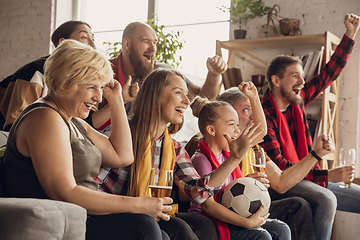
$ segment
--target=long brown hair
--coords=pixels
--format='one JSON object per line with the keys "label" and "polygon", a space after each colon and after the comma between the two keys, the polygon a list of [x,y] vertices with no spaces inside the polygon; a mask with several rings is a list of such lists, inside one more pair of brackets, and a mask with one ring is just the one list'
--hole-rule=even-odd
{"label": "long brown hair", "polygon": [[[133,111],[133,115],[130,121],[130,125],[131,129],[134,155],[134,162],[131,167],[130,174],[129,189],[128,194],[131,196],[138,196],[137,189],[135,189],[137,182],[136,174],[138,174],[141,163],[144,158],[148,142],[150,145],[153,157],[155,153],[155,135],[158,128],[161,116],[161,101],[164,89],[164,87],[170,84],[169,77],[173,75],[177,75],[185,81],[184,75],[173,69],[156,69],[148,75],[140,89],[132,107]],[[169,131],[171,134],[175,133],[181,129],[183,123],[179,124],[170,124]]]}

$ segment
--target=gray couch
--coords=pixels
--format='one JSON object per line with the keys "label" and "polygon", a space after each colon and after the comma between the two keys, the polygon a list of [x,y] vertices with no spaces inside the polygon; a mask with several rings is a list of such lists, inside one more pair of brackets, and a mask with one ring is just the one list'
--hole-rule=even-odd
{"label": "gray couch", "polygon": [[[70,240],[85,239],[87,213],[85,209],[79,206],[74,204],[57,201],[41,199],[19,198],[6,198],[2,197],[0,187],[0,240],[16,240],[20,239],[35,240],[48,240],[59,239]],[[6,143],[7,133],[0,131],[0,148]],[[2,159],[0,155],[0,177],[1,175],[1,169]],[[1,177],[0,179],[0,186],[1,184]]]}

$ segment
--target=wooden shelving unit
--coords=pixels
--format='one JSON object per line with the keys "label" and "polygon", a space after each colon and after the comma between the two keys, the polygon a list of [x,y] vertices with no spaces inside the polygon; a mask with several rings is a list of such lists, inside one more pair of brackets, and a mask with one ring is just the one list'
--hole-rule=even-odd
{"label": "wooden shelving unit", "polygon": [[[304,35],[296,36],[287,36],[267,38],[249,39],[243,39],[224,41],[216,41],[216,54],[222,57],[222,49],[225,49],[229,51],[228,62],[228,67],[235,67],[235,63],[236,51],[240,51],[251,58],[256,60],[265,65],[268,63],[258,57],[248,52],[247,50],[261,49],[278,48],[279,50],[279,54],[281,54],[281,48],[292,47],[311,46],[313,45],[324,46],[325,50],[325,54],[324,58],[326,63],[331,59],[331,50],[340,43],[341,39],[328,31],[323,34]],[[339,122],[338,118],[339,94],[339,81],[335,81],[321,94],[322,106],[322,110],[318,134],[327,134],[334,140],[336,148],[335,153],[327,155],[321,163],[321,168],[326,169],[332,168],[337,165],[338,147],[338,128]]]}

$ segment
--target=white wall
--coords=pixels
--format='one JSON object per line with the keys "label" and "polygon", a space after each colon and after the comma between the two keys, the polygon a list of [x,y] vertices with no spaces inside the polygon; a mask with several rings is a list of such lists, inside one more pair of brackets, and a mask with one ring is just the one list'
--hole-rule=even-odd
{"label": "white wall", "polygon": [[49,50],[52,19],[51,13],[52,1],[50,0],[1,0],[0,5],[0,79],[4,78],[12,73],[23,65],[41,56],[48,54]]}
{"label": "white wall", "polygon": [[[330,31],[341,38],[345,32],[344,19],[345,15],[352,12],[360,16],[360,0],[345,0],[341,1],[335,0],[315,0],[311,1],[299,0],[295,1],[291,0],[265,0],[265,5],[271,7],[275,4],[280,5],[281,9],[279,15],[284,17],[301,19],[300,26],[303,35],[322,33],[326,31]],[[340,78],[341,84],[340,92],[339,133],[339,147],[356,148],[358,157],[357,170],[357,177],[360,177],[360,125],[359,120],[360,108],[359,104],[360,58],[360,44],[356,43],[352,55],[343,73]],[[243,55],[237,54],[236,66],[242,69],[244,79],[249,81],[251,75],[255,73],[264,73],[265,66],[250,60]],[[291,54],[300,55],[312,50],[311,48],[288,48],[283,49],[252,51],[255,55],[266,61],[268,61],[278,54]],[[246,38],[258,38],[259,28],[267,22],[266,17],[250,20],[246,27],[248,31]],[[237,26],[231,26],[229,38],[233,39],[233,35],[232,30]],[[356,38],[357,42],[360,42],[360,33]]]}
{"label": "white wall", "polygon": [[356,177],[360,177],[360,109],[359,100],[360,88],[360,83],[359,85],[360,77],[360,33],[356,38],[357,42],[354,47],[352,55],[350,60],[344,71],[341,81],[340,86],[340,100],[339,127],[340,131],[339,135],[340,139],[339,138],[340,143],[339,148],[343,147],[346,148],[355,148],[358,156],[356,166]]}

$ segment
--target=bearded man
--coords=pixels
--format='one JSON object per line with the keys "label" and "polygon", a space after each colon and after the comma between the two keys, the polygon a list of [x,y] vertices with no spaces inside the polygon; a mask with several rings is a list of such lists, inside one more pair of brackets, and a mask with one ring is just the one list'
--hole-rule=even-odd
{"label": "bearded man", "polygon": [[[317,152],[311,149],[312,141],[305,113],[305,107],[313,100],[340,75],[348,60],[354,44],[354,39],[359,28],[360,17],[349,13],[345,18],[346,31],[341,42],[336,49],[329,62],[319,74],[305,83],[302,62],[291,56],[278,56],[269,63],[266,74],[269,87],[262,100],[262,105],[266,116],[268,131],[261,146],[265,149],[268,155],[278,166],[283,171],[311,156],[321,160]],[[283,194],[269,190],[272,200],[281,199],[294,196],[301,197],[308,201],[312,208],[314,221],[318,226],[314,225],[316,239],[330,239],[333,220],[334,209],[329,206],[337,206],[337,210],[360,213],[360,186],[354,184],[349,188],[340,188],[338,183],[354,180],[354,166],[337,167],[329,170],[323,170],[317,163],[308,173],[305,179]],[[329,207],[319,207],[328,201]],[[320,192],[327,196],[328,200],[321,197]],[[332,197],[335,193],[336,198]]]}
{"label": "bearded man", "polygon": [[[122,50],[118,57],[117,57],[112,61],[116,79],[123,85],[124,85],[127,80],[128,76],[132,76],[132,83],[136,82],[140,85],[147,75],[154,69],[162,67],[168,68],[171,66],[159,62],[155,60],[155,56],[157,49],[156,44],[158,40],[154,31],[148,24],[137,22],[129,23],[124,30],[122,38]],[[187,78],[187,83],[190,94],[195,96],[196,95],[206,96],[207,98],[212,99],[217,96],[220,86],[220,79],[221,75],[227,68],[226,62],[220,56],[216,56],[207,59],[207,63],[208,73],[204,85],[200,87],[193,84]]]}
{"label": "bearded man", "polygon": [[[158,40],[155,31],[147,24],[139,22],[132,22],[125,27],[122,38],[122,49],[118,57],[112,60],[111,59],[114,73],[114,79],[118,80],[123,88],[123,92],[124,102],[127,102],[125,110],[129,113],[131,109],[131,102],[136,96],[139,88],[146,77],[152,70],[159,68],[169,68],[172,66],[156,61],[155,56],[157,49],[156,44]],[[189,99],[197,95],[204,96],[210,99],[214,99],[218,94],[221,82],[221,74],[227,70],[227,65],[221,56],[215,56],[207,59],[206,63],[208,71],[205,81],[202,87],[195,85],[186,77],[186,81],[189,92]],[[106,122],[109,118],[109,111],[106,106],[106,101],[103,101],[102,105],[98,106],[100,111],[92,112],[86,121],[100,131],[110,125],[110,120]]]}

